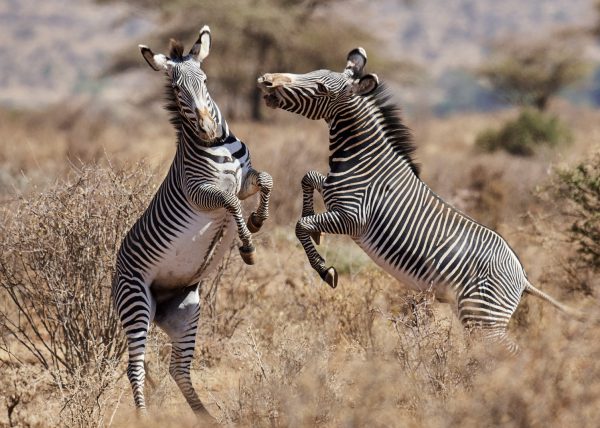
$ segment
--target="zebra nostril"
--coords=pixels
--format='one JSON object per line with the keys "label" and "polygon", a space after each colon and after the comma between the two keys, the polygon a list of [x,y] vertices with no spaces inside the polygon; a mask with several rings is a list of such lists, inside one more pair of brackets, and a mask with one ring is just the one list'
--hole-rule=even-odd
{"label": "zebra nostril", "polygon": [[263,88],[269,88],[273,87],[273,84],[271,76],[266,74],[258,78],[257,81],[258,85]]}

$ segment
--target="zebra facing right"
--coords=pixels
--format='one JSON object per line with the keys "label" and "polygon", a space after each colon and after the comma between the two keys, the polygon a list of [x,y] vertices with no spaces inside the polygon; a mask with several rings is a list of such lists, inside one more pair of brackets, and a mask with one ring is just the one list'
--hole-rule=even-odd
{"label": "zebra facing right", "polygon": [[[419,177],[419,169],[412,159],[414,148],[408,128],[402,123],[396,107],[389,103],[389,97],[376,75],[363,73],[368,56],[363,48],[356,48],[349,53],[345,70],[341,73],[321,69],[307,74],[268,73],[258,79],[266,104],[273,108],[280,108],[314,120],[325,119],[329,128],[329,173],[325,176],[316,171],[309,171],[302,179],[303,201],[302,216],[296,226],[296,234],[306,253],[310,264],[331,287],[337,287],[338,275],[334,267],[328,267],[312,242],[319,243],[321,233],[349,235],[377,264],[396,278],[419,290],[432,290],[440,300],[454,300],[459,318],[467,329],[480,329],[486,337],[502,343],[512,352],[517,352],[517,346],[507,335],[507,327],[524,291],[542,298],[574,316],[575,312],[531,285],[517,256],[500,235],[476,222],[441,199]],[[313,206],[314,189],[322,195],[327,212],[315,214]]]}

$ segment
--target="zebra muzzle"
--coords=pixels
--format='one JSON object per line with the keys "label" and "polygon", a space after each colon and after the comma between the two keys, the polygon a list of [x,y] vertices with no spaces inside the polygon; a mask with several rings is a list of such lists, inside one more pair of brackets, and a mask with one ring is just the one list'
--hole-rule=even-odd
{"label": "zebra muzzle", "polygon": [[280,107],[280,103],[281,99],[277,91],[277,87],[283,84],[289,83],[291,80],[283,75],[266,74],[258,78],[257,83],[259,88],[263,93],[263,98],[267,106],[275,109]]}

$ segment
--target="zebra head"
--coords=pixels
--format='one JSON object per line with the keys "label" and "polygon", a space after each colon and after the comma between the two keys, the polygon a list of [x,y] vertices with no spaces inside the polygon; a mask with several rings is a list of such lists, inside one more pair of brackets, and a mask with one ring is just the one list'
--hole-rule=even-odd
{"label": "zebra head", "polygon": [[170,42],[169,56],[162,54],[155,54],[146,45],[139,45],[142,55],[153,70],[158,71],[163,70],[166,74],[168,82],[168,91],[175,105],[167,108],[177,111],[182,121],[198,133],[201,140],[211,142],[221,137],[223,132],[220,122],[220,114],[217,107],[210,96],[206,84],[206,75],[201,68],[202,61],[208,56],[211,42],[211,34],[208,26],[204,26],[200,31],[198,39],[187,55],[183,54],[183,45],[172,38]]}
{"label": "zebra head", "polygon": [[313,119],[328,119],[332,117],[345,106],[362,96],[372,93],[379,84],[376,74],[363,74],[363,70],[367,60],[366,51],[359,46],[348,54],[346,67],[342,73],[326,70],[319,70],[303,74],[277,73],[268,73],[258,78],[258,86],[265,93],[263,97],[267,105],[272,108],[280,108]]}

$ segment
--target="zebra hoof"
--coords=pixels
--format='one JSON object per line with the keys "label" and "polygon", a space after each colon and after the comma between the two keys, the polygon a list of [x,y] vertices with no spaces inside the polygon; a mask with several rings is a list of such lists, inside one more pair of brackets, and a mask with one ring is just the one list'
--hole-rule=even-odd
{"label": "zebra hoof", "polygon": [[330,287],[335,289],[337,287],[338,279],[338,275],[336,270],[334,267],[330,267],[319,275],[321,276],[321,277]]}
{"label": "zebra hoof", "polygon": [[258,218],[255,212],[252,212],[248,219],[246,224],[247,224],[248,229],[251,233],[255,233],[259,231],[261,228],[263,224],[264,220]]}
{"label": "zebra hoof", "polygon": [[252,246],[241,246],[243,247],[239,247],[239,251],[242,258],[245,263],[249,265],[254,265],[255,263],[255,259],[256,251],[254,247]]}
{"label": "zebra hoof", "polygon": [[316,245],[320,245],[322,233],[320,232],[313,232],[310,234],[312,239]]}

